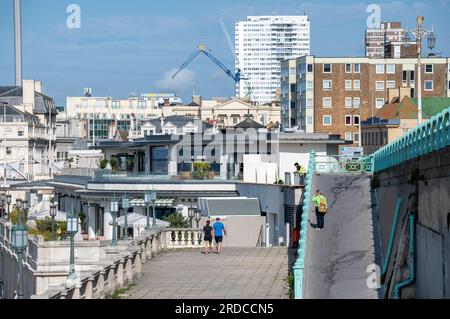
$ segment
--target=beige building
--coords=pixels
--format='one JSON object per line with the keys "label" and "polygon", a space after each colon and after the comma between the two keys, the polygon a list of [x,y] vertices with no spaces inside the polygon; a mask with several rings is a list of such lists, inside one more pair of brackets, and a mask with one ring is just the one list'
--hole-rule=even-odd
{"label": "beige building", "polygon": [[152,99],[131,97],[127,99],[116,99],[109,97],[68,97],[64,117],[68,121],[75,119],[81,122],[74,137],[90,139],[112,139],[117,131],[134,131],[139,130],[140,125],[144,123],[149,119],[173,116],[184,116],[203,120],[221,127],[231,127],[243,121],[247,115],[251,115],[255,121],[263,125],[276,124],[280,122],[280,107],[276,105],[264,106],[257,106],[238,99],[223,99],[203,100],[199,97],[195,97],[190,105],[171,104],[166,100],[164,104],[156,103]]}

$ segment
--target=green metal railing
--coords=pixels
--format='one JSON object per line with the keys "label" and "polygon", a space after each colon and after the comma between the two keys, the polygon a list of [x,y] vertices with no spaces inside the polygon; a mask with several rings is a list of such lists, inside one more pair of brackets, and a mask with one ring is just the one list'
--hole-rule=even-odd
{"label": "green metal railing", "polygon": [[374,166],[372,157],[362,157],[357,160],[342,156],[327,156],[323,158],[316,159],[315,171],[319,173],[366,173],[368,174],[373,173]]}
{"label": "green metal railing", "polygon": [[445,110],[427,122],[410,131],[398,139],[379,150],[372,155],[374,159],[374,171],[378,172],[430,153],[444,148],[450,145],[450,108]]}
{"label": "green metal railing", "polygon": [[303,284],[305,264],[306,249],[307,235],[309,223],[309,218],[311,198],[312,182],[313,177],[315,172],[316,162],[315,163],[316,157],[315,151],[311,151],[308,169],[306,179],[301,222],[300,238],[298,246],[298,254],[297,259],[293,267],[294,277],[294,293],[295,299],[303,299]]}

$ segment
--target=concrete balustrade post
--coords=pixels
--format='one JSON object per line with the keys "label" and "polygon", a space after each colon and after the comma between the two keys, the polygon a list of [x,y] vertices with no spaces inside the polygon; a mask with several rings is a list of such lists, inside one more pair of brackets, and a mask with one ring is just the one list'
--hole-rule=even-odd
{"label": "concrete balustrade post", "polygon": [[157,240],[156,236],[153,236],[152,239],[152,244],[151,242],[152,250],[152,257],[156,256],[157,252]]}
{"label": "concrete balustrade post", "polygon": [[130,257],[125,260],[125,271],[127,282],[131,282],[133,279],[133,274],[132,267],[133,259],[132,261],[133,256],[128,256]]}
{"label": "concrete balustrade post", "polygon": [[89,277],[89,279],[87,281],[85,291],[85,299],[93,299],[93,283],[94,279],[93,277]]}
{"label": "concrete balustrade post", "polygon": [[124,283],[124,266],[125,260],[122,259],[118,262],[117,267],[117,278],[116,276],[117,284],[118,286],[122,286]]}
{"label": "concrete balustrade post", "polygon": [[115,276],[114,271],[115,273],[115,265],[112,265],[109,270],[108,275],[108,290],[109,290],[113,291],[115,288],[116,287]]}
{"label": "concrete balustrade post", "polygon": [[138,253],[137,253],[135,261],[135,268],[136,274],[141,274],[142,272],[142,255],[143,251],[142,251]]}
{"label": "concrete balustrade post", "polygon": [[146,251],[145,242],[141,242],[140,246],[141,248],[141,252],[140,254],[141,258],[141,262],[144,263],[146,262]]}
{"label": "concrete balustrade post", "polygon": [[74,291],[72,298],[72,299],[79,300],[77,299],[81,299],[81,297],[80,293],[81,287],[79,283],[77,283],[76,285],[75,283],[74,289],[73,287]]}
{"label": "concrete balustrade post", "polygon": [[106,274],[104,270],[102,270],[101,272],[100,270],[99,277],[97,283],[97,294],[101,294],[101,293],[105,288],[105,274]]}

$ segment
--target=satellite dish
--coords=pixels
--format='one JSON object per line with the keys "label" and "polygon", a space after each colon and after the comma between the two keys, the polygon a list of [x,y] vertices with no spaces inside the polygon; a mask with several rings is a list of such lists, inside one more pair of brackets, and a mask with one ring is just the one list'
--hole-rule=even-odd
{"label": "satellite dish", "polygon": [[84,88],[84,96],[87,97],[91,97],[92,95],[92,89],[90,88]]}

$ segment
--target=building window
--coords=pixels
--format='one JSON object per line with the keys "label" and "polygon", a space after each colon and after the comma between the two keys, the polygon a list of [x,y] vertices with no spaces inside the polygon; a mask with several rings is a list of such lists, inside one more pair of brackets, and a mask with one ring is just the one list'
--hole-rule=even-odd
{"label": "building window", "polygon": [[120,109],[120,101],[112,101],[112,109]]}
{"label": "building window", "polygon": [[384,81],[376,81],[376,91],[384,91]]}
{"label": "building window", "polygon": [[359,141],[359,133],[354,133],[354,140],[352,140],[356,143],[360,142]]}
{"label": "building window", "polygon": [[24,135],[24,131],[23,130],[19,130],[18,132],[18,136],[21,137],[25,136]]}
{"label": "building window", "polygon": [[138,109],[146,109],[146,101],[138,101]]}
{"label": "building window", "polygon": [[384,64],[377,64],[376,67],[376,74],[384,74],[385,72],[385,68]]}
{"label": "building window", "polygon": [[410,81],[412,85],[414,84],[415,80],[415,71],[413,70],[411,71],[410,72]]}
{"label": "building window", "polygon": [[345,64],[345,73],[351,73],[352,71],[352,64]]}
{"label": "building window", "polygon": [[360,84],[360,80],[354,80],[354,87],[353,89],[357,91],[359,91],[361,87]]}
{"label": "building window", "polygon": [[386,83],[386,87],[389,89],[394,89],[395,87],[395,81],[387,81]]}
{"label": "building window", "polygon": [[330,115],[324,115],[323,118],[323,125],[326,126],[331,126],[332,124],[332,116]]}
{"label": "building window", "polygon": [[295,76],[296,74],[296,68],[290,68],[289,71],[289,75],[291,76]]}
{"label": "building window", "polygon": [[359,115],[355,115],[354,118],[354,125],[357,126],[360,124],[360,117]]}
{"label": "building window", "polygon": [[389,74],[395,74],[395,64],[387,64],[386,67],[386,73]]}
{"label": "building window", "polygon": [[361,65],[359,64],[355,64],[354,67],[354,73],[360,73],[361,67]]}
{"label": "building window", "polygon": [[345,140],[348,141],[352,141],[353,134],[350,132],[346,132],[345,135]]}
{"label": "building window", "polygon": [[384,99],[380,98],[377,98],[376,101],[376,108],[379,109],[383,107],[384,105],[384,101],[385,103]]}
{"label": "building window", "polygon": [[290,87],[290,93],[295,93],[296,91],[296,84],[291,84]]}
{"label": "building window", "polygon": [[352,116],[350,115],[346,115],[345,118],[345,125],[347,126],[351,126],[352,124]]}
{"label": "building window", "polygon": [[324,80],[323,83],[323,90],[326,91],[331,91],[332,89],[332,81],[330,80]]}
{"label": "building window", "polygon": [[425,91],[433,91],[433,82],[432,80],[429,80],[425,81]]}
{"label": "building window", "polygon": [[291,118],[291,126],[296,126],[296,119],[295,118]]}
{"label": "building window", "polygon": [[404,86],[408,85],[407,84],[407,71],[403,71],[402,76],[403,87]]}
{"label": "building window", "polygon": [[351,91],[352,89],[352,81],[350,80],[346,80],[345,83],[345,90],[347,91]]}
{"label": "building window", "polygon": [[312,73],[313,71],[313,65],[312,64],[308,64],[307,71],[308,69],[308,73]]}
{"label": "building window", "polygon": [[323,98],[323,108],[331,108],[332,106],[332,98]]}
{"label": "building window", "polygon": [[307,116],[306,119],[306,124],[308,125],[312,125],[313,124],[313,120],[312,116]]}
{"label": "building window", "polygon": [[425,69],[425,73],[429,73],[427,74],[433,73],[433,64],[426,64]]}
{"label": "building window", "polygon": [[313,108],[313,99],[307,99],[307,106],[306,104],[307,108]]}
{"label": "building window", "polygon": [[295,109],[296,107],[296,103],[293,101],[290,102],[290,107],[291,109]]}
{"label": "building window", "polygon": [[332,64],[324,64],[323,67],[323,73],[332,73]]}
{"label": "building window", "polygon": [[360,103],[361,105],[360,99],[361,98],[357,97],[353,99],[353,107],[356,108],[360,108]]}
{"label": "building window", "polygon": [[236,125],[238,122],[238,118],[237,117],[233,117],[233,119],[232,120],[234,125]]}
{"label": "building window", "polygon": [[352,98],[345,98],[345,108],[351,108],[352,106]]}
{"label": "building window", "polygon": [[12,153],[12,148],[10,147],[6,147],[6,153],[7,155],[11,155]]}

